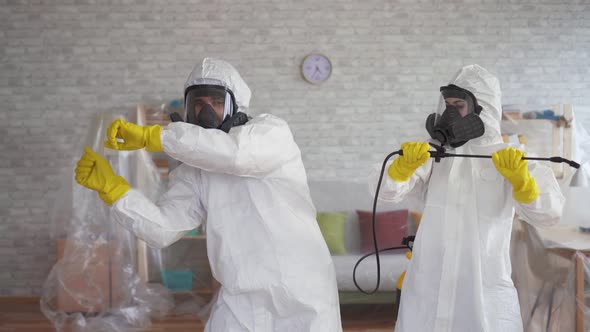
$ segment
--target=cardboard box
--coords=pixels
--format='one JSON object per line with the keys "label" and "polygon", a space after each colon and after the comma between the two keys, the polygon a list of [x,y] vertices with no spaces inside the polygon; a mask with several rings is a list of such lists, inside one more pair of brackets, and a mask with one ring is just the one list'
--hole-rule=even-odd
{"label": "cardboard box", "polygon": [[[57,303],[58,309],[67,312],[99,312],[104,311],[120,302],[120,295],[118,291],[120,283],[119,271],[115,267],[121,267],[115,254],[116,246],[112,243],[97,243],[93,250],[89,251],[86,244],[81,247],[74,242],[69,242],[65,240],[57,240],[57,253],[62,265],[62,275],[57,293]],[[68,250],[75,255],[88,255],[83,259],[69,257],[63,258],[67,245]],[[80,267],[81,262],[87,266],[84,270]]]}

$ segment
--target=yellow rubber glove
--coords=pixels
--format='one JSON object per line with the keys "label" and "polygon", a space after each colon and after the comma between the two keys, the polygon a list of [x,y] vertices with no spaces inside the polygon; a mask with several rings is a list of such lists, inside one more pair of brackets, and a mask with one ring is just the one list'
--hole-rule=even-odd
{"label": "yellow rubber glove", "polygon": [[407,142],[402,144],[401,148],[404,154],[397,157],[389,168],[388,171],[389,176],[396,182],[405,182],[410,178],[417,168],[425,164],[430,157],[429,151],[430,147],[428,143],[424,142]]}
{"label": "yellow rubber glove", "polygon": [[84,147],[85,153],[78,162],[75,172],[76,174],[75,179],[80,185],[98,192],[100,197],[107,205],[111,205],[129,190],[130,186],[124,178],[115,174],[107,160],[100,155],[93,151],[88,147]]}
{"label": "yellow rubber glove", "polygon": [[529,173],[527,165],[527,161],[522,159],[524,157],[524,153],[517,149],[509,147],[498,151],[492,154],[492,160],[497,170],[512,184],[513,190],[513,195],[516,201],[523,203],[529,203],[535,200],[539,195],[539,189],[534,178]]}
{"label": "yellow rubber glove", "polygon": [[[397,289],[402,290],[403,284],[404,278],[405,280],[406,270],[404,270],[398,279],[397,284]],[[410,260],[412,255],[412,253],[411,251],[407,251],[405,255],[406,255],[407,259]]]}
{"label": "yellow rubber glove", "polygon": [[[142,126],[119,119],[117,119],[111,123],[107,131],[107,139],[104,143],[105,147],[116,150],[137,150],[145,147],[147,151],[154,152],[161,152],[162,150],[160,135],[162,129],[160,125]],[[124,139],[123,143],[118,143],[117,138]]]}

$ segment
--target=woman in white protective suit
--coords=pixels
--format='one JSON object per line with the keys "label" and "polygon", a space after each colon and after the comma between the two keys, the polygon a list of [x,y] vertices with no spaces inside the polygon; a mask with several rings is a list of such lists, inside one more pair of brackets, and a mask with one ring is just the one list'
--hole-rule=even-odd
{"label": "woman in white protective suit", "polygon": [[234,67],[221,60],[207,58],[191,72],[185,86],[185,122],[173,122],[166,127],[154,126],[141,127],[121,120],[114,121],[108,130],[107,147],[119,150],[131,150],[145,147],[149,151],[162,151],[183,163],[171,173],[169,188],[157,203],[153,203],[136,190],[130,188],[124,179],[115,175],[104,158],[87,148],[76,169],[76,179],[80,184],[99,192],[99,196],[112,207],[112,217],[155,248],[171,245],[189,231],[207,221],[207,250],[213,276],[222,284],[205,330],[213,332],[234,331],[289,331],[338,332],[342,330],[335,273],[331,257],[316,220],[316,211],[310,197],[306,176],[300,153],[286,122],[268,113],[251,119],[246,116],[251,94],[250,90]]}
{"label": "woman in white protective suit", "polygon": [[[426,126],[435,144],[444,146],[449,153],[463,154],[492,155],[494,159],[456,158],[445,158],[437,162],[430,158],[429,145],[423,142],[403,143],[403,153],[389,167],[379,195],[380,199],[399,202],[410,193],[424,195],[425,203],[422,220],[414,243],[413,253],[404,282],[395,332],[517,332],[523,329],[516,290],[511,279],[509,248],[514,211],[529,223],[540,225],[551,225],[559,220],[564,200],[551,169],[547,165],[522,161],[522,152],[503,143],[500,132],[501,98],[499,82],[493,75],[478,65],[470,65],[461,69],[449,85],[441,88],[441,101],[438,112],[430,115]],[[371,185],[375,188],[379,171],[371,177]]]}

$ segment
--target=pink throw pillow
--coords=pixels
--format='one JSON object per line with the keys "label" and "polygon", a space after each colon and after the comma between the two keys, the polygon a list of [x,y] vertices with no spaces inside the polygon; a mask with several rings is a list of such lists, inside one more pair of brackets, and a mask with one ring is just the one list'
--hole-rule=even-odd
{"label": "pink throw pillow", "polygon": [[[379,249],[383,249],[391,247],[402,246],[402,240],[407,234],[407,228],[408,210],[398,210],[394,211],[376,212],[376,219],[377,241]],[[372,216],[372,211],[363,211],[357,210],[361,235],[361,249],[363,253],[368,253],[374,251]],[[387,251],[383,253],[391,253]]]}

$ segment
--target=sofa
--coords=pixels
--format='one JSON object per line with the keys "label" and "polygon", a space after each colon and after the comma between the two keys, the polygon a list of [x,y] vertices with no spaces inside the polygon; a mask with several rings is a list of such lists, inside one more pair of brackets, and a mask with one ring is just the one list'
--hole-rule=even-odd
{"label": "sofa", "polygon": [[[366,183],[358,182],[330,181],[309,181],[310,193],[318,214],[318,221],[323,234],[330,248],[335,267],[341,303],[394,303],[398,279],[407,266],[409,260],[406,256],[406,250],[387,251],[380,254],[381,274],[380,286],[374,295],[365,295],[357,289],[353,281],[353,269],[358,260],[373,247],[371,228],[366,227],[372,215],[373,198]],[[334,245],[330,246],[329,240],[320,220],[323,213],[332,214],[339,212],[343,217],[343,248],[334,251]],[[398,230],[401,243],[401,237],[414,234],[418,223],[419,214],[412,212],[405,203],[398,204],[385,202],[379,202],[377,209],[377,216],[388,211],[395,213],[406,211],[405,224],[407,228]],[[357,269],[356,278],[359,285],[366,291],[372,291],[376,285],[377,276],[375,255],[373,255],[362,262]],[[383,233],[388,230],[382,224],[378,224],[377,233]],[[359,220],[358,210],[365,211],[363,219]]]}

